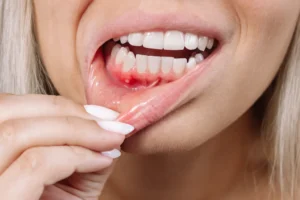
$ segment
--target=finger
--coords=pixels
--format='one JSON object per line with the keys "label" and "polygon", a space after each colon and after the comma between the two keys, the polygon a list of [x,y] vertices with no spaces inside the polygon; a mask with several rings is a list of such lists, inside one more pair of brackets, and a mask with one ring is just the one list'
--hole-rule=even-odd
{"label": "finger", "polygon": [[[123,142],[125,138],[125,134],[127,134],[133,130],[133,127],[119,122],[110,122],[108,123],[102,122],[98,124],[94,121],[73,117],[57,117],[55,118],[32,118],[20,120],[12,120],[0,124],[0,156],[1,160],[0,165],[0,174],[23,152],[28,148],[40,146],[60,146],[64,145],[81,146],[98,152],[107,151],[119,147]],[[117,133],[111,132],[118,127]],[[106,129],[101,129],[99,125],[101,126]],[[110,131],[105,131],[110,129]]]}
{"label": "finger", "polygon": [[83,200],[79,198],[60,188],[55,185],[50,185],[45,187],[43,192],[42,195],[39,200],[72,200]]}
{"label": "finger", "polygon": [[45,186],[51,185],[70,176],[74,173],[90,173],[104,169],[111,165],[112,159],[101,155],[100,153],[96,153],[80,147],[75,147],[63,146],[61,147],[39,147],[30,149],[24,152],[0,177],[0,194],[4,194],[6,195],[4,199],[17,200],[21,199],[26,200],[38,200],[43,192]]}
{"label": "finger", "polygon": [[60,182],[55,184],[55,186],[65,191],[69,194],[71,194],[82,199],[86,199],[89,197],[94,197],[95,199],[100,196],[105,185],[112,171],[113,167],[113,165],[111,165],[111,166],[103,170],[97,172],[91,173],[75,173],[71,176],[64,180]]}
{"label": "finger", "polygon": [[31,117],[57,116],[72,116],[79,117],[87,119],[94,119],[113,120],[117,119],[119,113],[103,107],[97,106],[83,106],[65,98],[60,96],[38,95],[26,95],[24,96],[20,95],[18,96],[16,95],[0,94],[0,122],[6,121],[12,119],[17,119]]}

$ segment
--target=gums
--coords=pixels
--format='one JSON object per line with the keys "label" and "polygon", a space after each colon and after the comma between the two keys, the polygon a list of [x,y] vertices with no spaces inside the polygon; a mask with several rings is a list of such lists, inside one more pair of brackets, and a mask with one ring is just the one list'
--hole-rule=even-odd
{"label": "gums", "polygon": [[104,59],[103,52],[98,51],[92,64],[89,69],[88,83],[86,87],[86,93],[88,104],[101,105],[120,112],[121,114],[117,121],[119,121],[133,125],[136,131],[129,136],[159,120],[174,109],[189,93],[190,87],[195,81],[203,73],[210,63],[212,57],[210,57],[204,62],[200,64],[194,69],[179,79],[169,83],[147,88],[135,89],[127,87],[113,80],[107,69],[113,63],[110,63],[111,58]]}

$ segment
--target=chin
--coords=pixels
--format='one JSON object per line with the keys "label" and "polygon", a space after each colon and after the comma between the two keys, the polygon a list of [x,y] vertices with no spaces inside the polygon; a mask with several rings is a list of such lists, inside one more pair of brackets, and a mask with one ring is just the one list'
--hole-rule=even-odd
{"label": "chin", "polygon": [[201,119],[197,110],[194,109],[199,106],[196,101],[192,101],[182,105],[178,108],[171,112],[160,120],[155,123],[137,132],[126,138],[124,142],[121,147],[122,151],[132,154],[143,155],[152,155],[163,154],[182,153],[191,151],[202,145],[210,139],[217,135],[217,133],[221,131],[221,127],[216,126],[216,124],[211,127],[205,125],[205,123],[201,124],[201,122],[196,119]]}
{"label": "chin", "polygon": [[[184,13],[152,14],[137,11],[125,13],[116,19],[97,29],[86,30],[88,44],[84,50],[86,61],[83,77],[87,104],[104,106],[121,113],[117,120],[135,126],[135,131],[127,137],[121,148],[126,152],[141,154],[151,154],[189,151],[199,146],[217,133],[206,127],[205,109],[214,107],[208,101],[204,104],[196,100],[201,96],[206,96],[208,87],[213,83],[212,79],[218,79],[228,61],[228,52],[229,34],[232,30],[219,25],[220,22],[201,16]],[[219,68],[217,74],[215,68]]]}

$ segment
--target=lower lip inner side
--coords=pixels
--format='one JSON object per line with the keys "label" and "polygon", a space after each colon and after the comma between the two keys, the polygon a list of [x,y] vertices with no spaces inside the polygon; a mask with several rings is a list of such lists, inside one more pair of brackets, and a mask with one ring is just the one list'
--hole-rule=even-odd
{"label": "lower lip inner side", "polygon": [[204,70],[211,59],[207,58],[204,62],[200,63],[196,68],[177,80],[169,83],[147,88],[148,89],[135,90],[116,83],[108,72],[109,65],[114,65],[109,56],[105,56],[101,48],[96,54],[92,64],[89,68],[88,73],[86,89],[86,93],[88,104],[99,105],[104,106],[122,113],[117,120],[134,126],[136,132],[156,122],[167,114],[182,101],[187,94],[190,87]]}

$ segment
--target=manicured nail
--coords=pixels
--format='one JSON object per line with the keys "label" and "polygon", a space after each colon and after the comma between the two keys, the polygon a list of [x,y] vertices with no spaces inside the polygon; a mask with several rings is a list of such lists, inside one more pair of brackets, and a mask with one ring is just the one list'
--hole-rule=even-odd
{"label": "manicured nail", "polygon": [[130,133],[134,130],[134,127],[128,124],[123,123],[115,121],[97,121],[98,125],[105,130],[112,132],[118,133],[126,135]]}
{"label": "manicured nail", "polygon": [[100,119],[105,120],[116,120],[118,118],[119,114],[119,113],[110,109],[104,107],[93,105],[85,105],[84,107],[87,112],[88,113],[93,116]]}
{"label": "manicured nail", "polygon": [[114,150],[102,152],[102,155],[109,157],[114,159],[120,157],[121,156],[121,152],[119,150],[115,149]]}

